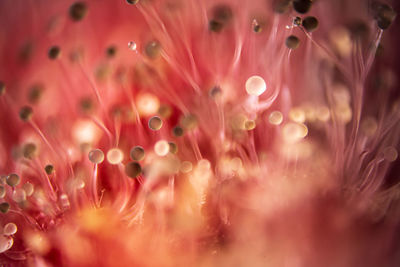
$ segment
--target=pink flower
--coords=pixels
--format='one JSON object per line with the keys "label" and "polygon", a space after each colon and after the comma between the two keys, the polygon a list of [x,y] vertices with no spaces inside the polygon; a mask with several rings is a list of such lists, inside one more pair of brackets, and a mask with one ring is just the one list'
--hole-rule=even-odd
{"label": "pink flower", "polygon": [[3,231],[0,237],[0,264],[15,266],[288,266],[394,266],[398,263],[399,199],[398,163],[400,109],[396,89],[398,85],[395,63],[397,59],[395,12],[389,3],[362,0],[346,1],[278,0],[227,1],[159,0],[36,1],[4,0],[0,2],[0,170],[0,221]]}

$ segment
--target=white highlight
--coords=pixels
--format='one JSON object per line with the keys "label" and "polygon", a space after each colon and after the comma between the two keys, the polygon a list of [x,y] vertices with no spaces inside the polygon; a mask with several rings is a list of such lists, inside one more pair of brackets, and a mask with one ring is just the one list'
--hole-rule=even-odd
{"label": "white highlight", "polygon": [[263,78],[259,76],[251,76],[246,82],[245,86],[246,90],[249,95],[258,96],[259,96],[265,92],[267,88],[267,86]]}
{"label": "white highlight", "polygon": [[120,149],[116,148],[111,148],[107,153],[107,161],[111,164],[117,164],[121,163],[124,157],[123,153]]}
{"label": "white highlight", "polygon": [[159,156],[166,156],[168,154],[169,150],[169,146],[168,142],[164,140],[160,140],[155,144],[154,149],[155,153]]}

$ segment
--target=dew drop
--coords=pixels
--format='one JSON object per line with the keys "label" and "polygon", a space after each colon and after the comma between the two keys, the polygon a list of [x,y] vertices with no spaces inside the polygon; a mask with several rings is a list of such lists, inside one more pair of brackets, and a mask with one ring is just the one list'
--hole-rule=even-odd
{"label": "dew drop", "polygon": [[128,43],[128,48],[133,51],[136,51],[137,53],[137,44],[135,42],[131,41],[129,42]]}
{"label": "dew drop", "polygon": [[256,33],[260,33],[262,31],[262,27],[261,26],[255,18],[252,23],[252,27],[254,32]]}

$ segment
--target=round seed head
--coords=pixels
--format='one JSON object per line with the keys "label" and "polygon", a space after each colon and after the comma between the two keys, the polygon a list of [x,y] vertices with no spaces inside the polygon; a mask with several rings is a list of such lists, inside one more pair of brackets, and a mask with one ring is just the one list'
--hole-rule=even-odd
{"label": "round seed head", "polygon": [[157,116],[154,116],[149,120],[148,125],[150,129],[155,131],[160,130],[163,124],[162,120]]}
{"label": "round seed head", "polygon": [[88,10],[86,3],[82,2],[77,2],[73,4],[72,4],[69,9],[69,15],[72,20],[77,22],[82,20],[87,14],[87,10]]}
{"label": "round seed head", "polygon": [[183,129],[188,130],[192,130],[196,128],[198,124],[197,118],[196,116],[192,114],[189,114],[185,116],[181,119],[181,124]]}
{"label": "round seed head", "polygon": [[32,143],[27,143],[29,144],[25,144],[23,148],[23,153],[24,157],[28,159],[32,159],[37,156],[37,152],[38,153],[36,145]]}
{"label": "round seed head", "polygon": [[269,116],[268,120],[270,121],[268,122],[274,125],[279,125],[281,124],[283,120],[283,116],[281,112],[279,111],[273,111]]}
{"label": "round seed head", "polygon": [[176,154],[178,152],[178,148],[176,144],[173,142],[169,142],[169,152],[173,153],[171,154]]}
{"label": "round seed head", "polygon": [[33,110],[32,108],[28,106],[25,106],[20,109],[19,115],[21,119],[21,120],[25,121],[29,121],[31,118],[33,114]]}
{"label": "round seed head", "polygon": [[245,123],[245,129],[249,131],[255,129],[256,125],[255,121],[253,120],[247,120]]}
{"label": "round seed head", "polygon": [[88,155],[90,161],[95,164],[99,164],[103,162],[104,160],[104,153],[99,149],[93,149],[95,150],[91,150]]}
{"label": "round seed head", "polygon": [[183,173],[187,173],[191,171],[193,167],[192,163],[188,161],[185,161],[181,163],[180,170]]}
{"label": "round seed head", "polygon": [[6,181],[8,185],[13,187],[17,186],[20,182],[20,177],[18,175],[13,173],[8,176]]}
{"label": "round seed head", "polygon": [[255,96],[259,96],[265,92],[267,88],[267,86],[263,78],[259,76],[252,76],[246,80],[245,88],[248,94],[251,95]]}
{"label": "round seed head", "polygon": [[216,86],[212,88],[209,92],[209,96],[213,99],[217,99],[221,97],[222,95],[222,91],[220,87],[218,86]]}
{"label": "round seed head", "polygon": [[142,172],[142,169],[140,164],[136,162],[129,162],[125,167],[125,172],[128,177],[135,178],[139,176]]}
{"label": "round seed head", "polygon": [[304,123],[306,119],[306,114],[305,112],[302,108],[298,107],[293,107],[289,112],[289,118],[293,121],[299,123]]}
{"label": "round seed head", "polygon": [[145,52],[147,56],[151,59],[154,59],[158,57],[160,53],[161,47],[160,43],[157,41],[152,41],[148,43],[147,43],[145,47]]}
{"label": "round seed head", "polygon": [[109,163],[114,165],[117,164],[121,163],[124,157],[123,152],[118,148],[111,148],[107,153],[107,160]]}
{"label": "round seed head", "polygon": [[370,30],[368,24],[361,20],[355,20],[349,24],[349,29],[353,38],[355,39],[362,40],[367,40],[369,36],[369,32]]}
{"label": "round seed head", "polygon": [[218,5],[213,8],[212,16],[215,20],[223,22],[226,22],[232,19],[233,15],[232,9],[229,6],[220,4],[222,5]]}
{"label": "round seed head", "polygon": [[393,8],[386,4],[378,3],[374,3],[373,9],[374,9],[376,21],[377,21],[377,24],[380,29],[384,30],[388,29],[394,20],[397,14],[396,13],[393,9]]}
{"label": "round seed head", "polygon": [[142,93],[144,94],[139,94],[136,99],[136,103],[139,114],[144,116],[148,116],[153,115],[158,111],[160,107],[160,103],[158,98],[155,95],[147,93]]}
{"label": "round seed head", "polygon": [[46,174],[51,175],[54,171],[54,166],[50,164],[49,164],[45,166],[45,170]]}
{"label": "round seed head", "polygon": [[117,50],[115,46],[109,46],[106,50],[106,54],[108,58],[113,58],[116,54]]}
{"label": "round seed head", "polygon": [[91,112],[95,109],[95,106],[92,99],[90,97],[86,97],[82,99],[81,98],[79,105],[80,103],[80,108],[83,113],[87,114]]}
{"label": "round seed head", "polygon": [[209,22],[209,30],[217,33],[221,32],[224,27],[229,23],[233,16],[233,14],[232,10],[229,6],[221,4],[216,6],[215,6],[212,11],[211,19]]}
{"label": "round seed head", "polygon": [[209,23],[209,29],[210,31],[218,33],[222,31],[224,25],[220,22],[215,20],[210,20]]}
{"label": "round seed head", "polygon": [[165,119],[169,118],[172,114],[172,110],[171,106],[167,105],[161,105],[158,110],[157,112],[159,116]]}
{"label": "round seed head", "polygon": [[302,24],[306,31],[311,32],[315,31],[318,27],[319,22],[318,21],[315,17],[311,16],[308,17],[307,17],[303,20]]}
{"label": "round seed head", "polygon": [[2,81],[0,81],[0,96],[4,94],[6,90],[6,87],[4,82]]}
{"label": "round seed head", "polygon": [[291,0],[279,0],[276,4],[274,9],[276,13],[280,13],[281,14],[288,12],[289,9],[291,4]]}
{"label": "round seed head", "polygon": [[12,223],[8,223],[4,226],[3,233],[5,236],[9,236],[15,234],[17,232],[17,228],[16,224]]}
{"label": "round seed head", "polygon": [[61,52],[60,47],[56,46],[52,46],[48,51],[48,55],[49,59],[54,60],[58,58],[59,58]]}
{"label": "round seed head", "polygon": [[299,13],[304,14],[308,12],[311,8],[312,4],[312,0],[294,0],[293,2],[293,6],[294,10],[298,12]]}
{"label": "round seed head", "polygon": [[33,53],[35,49],[34,43],[31,41],[26,41],[19,49],[18,57],[19,57],[20,62],[25,63],[29,61],[32,57]]}
{"label": "round seed head", "polygon": [[299,41],[298,37],[292,35],[288,37],[287,38],[285,42],[285,43],[288,48],[293,50],[298,48],[300,44],[300,39]]}
{"label": "round seed head", "polygon": [[34,187],[33,184],[32,184],[28,182],[24,184],[23,187],[24,192],[25,190],[26,196],[30,196],[32,195],[34,191]]}
{"label": "round seed head", "polygon": [[5,214],[6,213],[9,211],[10,206],[8,202],[4,202],[0,204],[0,212]]}
{"label": "round seed head", "polygon": [[9,236],[0,235],[0,253],[2,253],[10,249],[13,245],[13,238]]}
{"label": "round seed head", "polygon": [[155,144],[154,149],[155,153],[159,156],[165,156],[167,155],[169,151],[169,147],[170,147],[168,142],[164,140],[160,140]]}
{"label": "round seed head", "polygon": [[12,194],[12,198],[15,202],[20,203],[24,203],[22,202],[26,201],[26,194],[25,190],[22,189],[22,188],[18,188],[14,190]]}
{"label": "round seed head", "polygon": [[6,190],[4,186],[0,186],[0,198],[4,198],[6,194]]}
{"label": "round seed head", "polygon": [[174,136],[177,137],[179,137],[183,136],[184,132],[184,130],[179,126],[175,126],[172,131]]}
{"label": "round seed head", "polygon": [[144,147],[138,146],[136,146],[131,149],[130,154],[131,159],[137,161],[141,161],[145,156],[145,152],[143,148]]}
{"label": "round seed head", "polygon": [[35,104],[38,103],[42,95],[43,90],[43,86],[38,84],[35,85],[30,88],[28,95],[28,100],[31,104]]}
{"label": "round seed head", "polygon": [[306,137],[308,133],[308,128],[303,124],[301,124],[290,122],[283,126],[283,130],[282,132],[284,139],[287,143],[295,143],[301,140]]}
{"label": "round seed head", "polygon": [[398,152],[395,147],[390,146],[388,147],[386,147],[383,151],[384,156],[385,160],[390,161],[388,162],[392,162],[395,161],[398,157]]}
{"label": "round seed head", "polygon": [[106,80],[105,79],[109,76],[111,71],[109,65],[105,64],[100,64],[100,65],[96,67],[95,71],[94,71],[96,79],[101,82]]}

